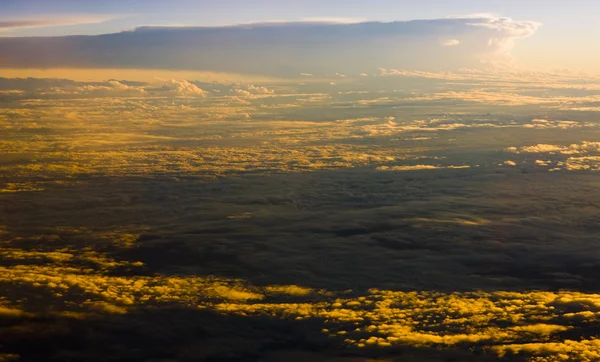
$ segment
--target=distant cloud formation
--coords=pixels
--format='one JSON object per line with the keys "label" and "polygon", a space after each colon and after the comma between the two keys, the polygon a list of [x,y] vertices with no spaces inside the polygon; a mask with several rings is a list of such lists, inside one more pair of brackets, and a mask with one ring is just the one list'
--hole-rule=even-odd
{"label": "distant cloud formation", "polygon": [[44,17],[21,19],[7,19],[0,18],[0,32],[14,29],[37,28],[56,26],[65,26],[83,24],[88,24],[101,23],[113,19],[115,16],[105,15],[81,15],[71,14],[63,16]]}
{"label": "distant cloud formation", "polygon": [[157,91],[162,92],[166,92],[171,93],[177,95],[194,96],[198,96],[202,97],[206,96],[206,92],[195,85],[185,80],[164,79],[156,78],[156,84],[158,87]]}
{"label": "distant cloud formation", "polygon": [[[540,25],[534,21],[517,21],[503,17],[477,17],[389,22],[357,22],[346,19],[318,19],[296,22],[276,22],[219,27],[141,27],[132,31],[94,36],[11,38],[0,39],[0,67],[25,68],[52,68],[63,67],[86,68],[115,68],[200,70],[293,77],[311,74],[359,74],[382,68],[403,68],[437,70],[513,64],[511,52],[517,39],[533,35]],[[4,27],[28,25],[5,23]]]}

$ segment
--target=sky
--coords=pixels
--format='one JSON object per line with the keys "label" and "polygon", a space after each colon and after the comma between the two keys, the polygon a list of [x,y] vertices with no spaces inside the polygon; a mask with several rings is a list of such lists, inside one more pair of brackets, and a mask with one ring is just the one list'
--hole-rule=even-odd
{"label": "sky", "polygon": [[600,51],[590,46],[600,35],[600,28],[594,16],[600,11],[600,3],[584,0],[565,1],[551,0],[531,0],[526,2],[513,0],[495,1],[456,0],[452,2],[441,0],[404,1],[400,0],[252,0],[195,0],[166,1],[162,0],[114,0],[98,1],[64,0],[47,1],[43,0],[0,0],[0,37],[86,35],[114,33],[131,30],[141,26],[217,26],[274,21],[299,21],[314,20],[336,22],[378,21],[385,22],[421,19],[440,19],[459,16],[465,17],[480,14],[508,17],[516,21],[532,21],[541,24],[533,36],[518,40],[520,45],[513,49],[512,53],[522,67],[540,69],[568,69],[599,73]]}

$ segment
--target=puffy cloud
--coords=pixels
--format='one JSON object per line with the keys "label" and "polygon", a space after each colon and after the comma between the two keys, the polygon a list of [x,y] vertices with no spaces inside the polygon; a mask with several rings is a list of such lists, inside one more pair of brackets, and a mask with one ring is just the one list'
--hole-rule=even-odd
{"label": "puffy cloud", "polygon": [[[137,97],[168,96],[205,97],[209,93],[196,85],[186,80],[154,78],[150,83],[121,81],[113,79],[101,82],[78,82],[63,80],[55,80],[31,79],[18,81],[5,80],[5,82],[0,81],[0,87],[2,87],[2,83],[12,84],[13,86],[21,89],[13,89],[8,92],[16,97],[66,98],[122,97]],[[264,87],[250,88],[257,93],[268,93],[272,91]]]}
{"label": "puffy cloud", "polygon": [[103,84],[93,85],[84,85],[73,87],[69,87],[63,88],[57,87],[49,91],[48,94],[61,95],[69,95],[87,97],[118,96],[137,96],[144,95],[146,92],[144,88],[139,86],[132,86],[124,84],[116,80],[110,80]]}
{"label": "puffy cloud", "polygon": [[249,85],[247,89],[254,94],[273,94],[274,92],[274,90],[268,88],[263,86],[259,86]]}
{"label": "puffy cloud", "polygon": [[166,79],[156,78],[155,80],[155,84],[158,88],[153,91],[159,92],[163,92],[170,93],[183,96],[194,96],[205,97],[208,93],[195,85],[185,80]]}
{"label": "puffy cloud", "polygon": [[546,167],[551,163],[551,161],[539,160],[535,160],[535,164],[539,166]]}
{"label": "puffy cloud", "polygon": [[534,34],[541,24],[533,21],[515,21],[506,17],[498,17],[488,16],[467,24],[472,26],[492,30],[489,34],[488,45],[491,51],[481,56],[481,61],[493,64],[511,63],[513,60],[511,56],[511,52],[515,44],[516,39],[528,37]]}
{"label": "puffy cloud", "polygon": [[250,84],[245,87],[237,88],[233,89],[234,93],[238,96],[249,98],[259,98],[263,96],[266,96],[274,94],[274,90],[268,88],[264,86],[257,86]]}
{"label": "puffy cloud", "polygon": [[[537,166],[549,167],[554,166],[548,170],[551,171],[565,170],[572,171],[600,171],[600,142],[583,141],[577,144],[573,144],[566,146],[551,144],[539,144],[530,146],[514,147],[507,147],[506,151],[520,154],[550,154],[559,159],[559,161],[553,160],[534,160],[533,164]],[[543,124],[546,122],[538,122]]]}
{"label": "puffy cloud", "polygon": [[557,152],[561,153],[568,149],[568,148],[556,145],[546,144],[536,144],[538,145],[523,147],[521,148],[521,152],[532,153],[550,153]]}
{"label": "puffy cloud", "polygon": [[583,141],[578,144],[573,144],[566,146],[557,145],[551,144],[539,144],[531,146],[524,146],[517,150],[516,148],[510,148],[513,152],[536,153],[556,153],[568,155],[577,154],[586,154],[592,152],[600,152],[600,142]]}

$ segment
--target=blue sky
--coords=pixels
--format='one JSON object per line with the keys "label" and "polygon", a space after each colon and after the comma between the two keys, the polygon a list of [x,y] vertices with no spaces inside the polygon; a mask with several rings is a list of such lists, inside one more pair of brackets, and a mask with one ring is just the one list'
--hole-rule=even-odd
{"label": "blue sky", "polygon": [[[533,37],[520,40],[522,45],[514,50],[514,55],[528,66],[544,64],[551,67],[591,68],[600,61],[600,52],[590,47],[600,35],[600,27],[596,19],[600,9],[600,2],[587,0],[564,1],[560,0],[478,0],[411,0],[194,0],[107,0],[97,1],[75,0],[0,0],[0,36],[54,36],[80,34],[97,34],[118,32],[144,25],[193,25],[212,26],[277,20],[286,21],[320,18],[360,19],[378,21],[387,21],[421,19],[435,19],[475,13],[490,13],[509,17],[513,19],[537,21],[543,24]],[[10,26],[10,21],[38,20],[34,27]],[[39,26],[47,22],[49,26]]]}

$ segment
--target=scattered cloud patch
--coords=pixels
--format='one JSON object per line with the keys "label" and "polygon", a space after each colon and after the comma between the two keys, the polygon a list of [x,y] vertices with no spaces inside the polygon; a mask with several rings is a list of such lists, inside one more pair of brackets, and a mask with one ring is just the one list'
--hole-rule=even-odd
{"label": "scattered cloud patch", "polygon": [[456,39],[450,39],[448,40],[442,41],[441,45],[449,47],[454,46],[456,46],[460,44],[460,41]]}
{"label": "scattered cloud patch", "polygon": [[171,93],[182,96],[192,96],[205,97],[208,93],[195,85],[185,80],[166,79],[156,78],[155,81],[155,85],[157,88],[153,91],[160,92]]}

